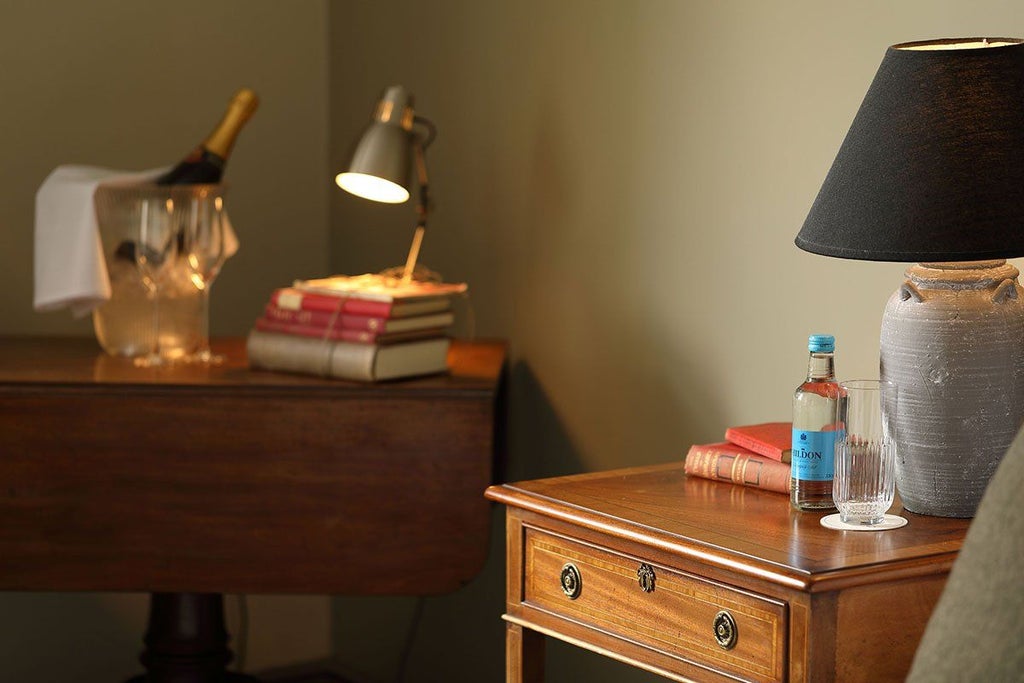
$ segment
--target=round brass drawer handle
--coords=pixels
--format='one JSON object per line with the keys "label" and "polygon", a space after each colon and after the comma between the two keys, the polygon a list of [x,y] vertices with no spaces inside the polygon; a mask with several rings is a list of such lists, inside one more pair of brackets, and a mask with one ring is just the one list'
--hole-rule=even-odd
{"label": "round brass drawer handle", "polygon": [[738,631],[735,620],[729,612],[724,610],[717,613],[714,619],[713,627],[715,639],[719,646],[727,650],[732,649],[736,644],[738,635]]}
{"label": "round brass drawer handle", "polygon": [[568,598],[573,600],[579,597],[582,589],[582,579],[578,569],[573,563],[567,563],[561,568],[560,580],[561,586],[563,591]]}
{"label": "round brass drawer handle", "polygon": [[638,582],[642,590],[646,593],[652,593],[655,589],[656,575],[654,569],[651,565],[642,562],[637,571]]}

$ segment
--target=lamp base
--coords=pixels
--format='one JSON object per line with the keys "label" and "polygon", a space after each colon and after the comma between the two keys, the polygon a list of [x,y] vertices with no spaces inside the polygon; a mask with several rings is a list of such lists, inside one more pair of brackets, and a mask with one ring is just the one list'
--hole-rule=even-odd
{"label": "lamp base", "polygon": [[880,348],[881,377],[897,384],[899,397],[896,424],[897,462],[897,485],[905,509],[923,515],[972,518],[989,480],[1024,420],[1024,294],[1017,280],[1020,271],[1002,260],[964,263],[923,263],[908,268],[904,284],[890,298],[883,317]]}

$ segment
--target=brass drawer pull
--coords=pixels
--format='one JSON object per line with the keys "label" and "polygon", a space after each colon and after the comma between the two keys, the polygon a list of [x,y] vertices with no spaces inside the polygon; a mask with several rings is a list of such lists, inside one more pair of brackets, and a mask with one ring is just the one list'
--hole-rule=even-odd
{"label": "brass drawer pull", "polygon": [[568,598],[574,600],[579,597],[582,589],[582,579],[578,569],[573,563],[567,563],[561,568],[560,580],[561,586],[563,591]]}
{"label": "brass drawer pull", "polygon": [[642,590],[646,593],[650,593],[654,591],[655,587],[656,575],[652,566],[642,562],[637,571],[638,582]]}
{"label": "brass drawer pull", "polygon": [[723,610],[716,614],[713,627],[714,631],[714,636],[719,646],[727,650],[731,649],[735,646],[738,635],[738,630],[735,621],[729,612]]}

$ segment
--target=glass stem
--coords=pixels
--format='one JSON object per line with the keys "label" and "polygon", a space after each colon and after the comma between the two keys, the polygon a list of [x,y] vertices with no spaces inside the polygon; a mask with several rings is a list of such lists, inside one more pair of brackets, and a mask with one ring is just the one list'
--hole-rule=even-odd
{"label": "glass stem", "polygon": [[211,355],[209,333],[209,286],[207,283],[201,291],[200,336],[199,355],[201,359],[206,359]]}
{"label": "glass stem", "polygon": [[150,291],[150,296],[152,300],[153,314],[153,338],[151,346],[150,359],[150,363],[156,363],[161,359],[160,328],[159,295],[159,290],[154,281],[153,286]]}

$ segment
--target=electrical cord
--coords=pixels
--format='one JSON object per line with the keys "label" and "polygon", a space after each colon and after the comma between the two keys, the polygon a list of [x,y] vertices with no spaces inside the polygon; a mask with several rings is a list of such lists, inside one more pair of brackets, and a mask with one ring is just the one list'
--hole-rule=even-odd
{"label": "electrical cord", "polygon": [[399,663],[399,667],[395,679],[396,683],[404,683],[411,657],[411,654],[419,627],[423,615],[426,598],[421,596],[416,599],[413,613],[402,650]]}
{"label": "electrical cord", "polygon": [[249,613],[247,595],[240,594],[236,596],[238,611],[238,616],[239,620],[238,635],[236,639],[235,654],[236,670],[242,673],[246,672],[249,635]]}

